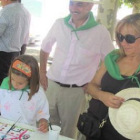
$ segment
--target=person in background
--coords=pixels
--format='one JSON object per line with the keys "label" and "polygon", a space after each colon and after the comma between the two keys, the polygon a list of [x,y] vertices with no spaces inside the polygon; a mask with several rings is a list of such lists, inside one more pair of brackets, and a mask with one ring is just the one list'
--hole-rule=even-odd
{"label": "person in background", "polygon": [[[50,115],[50,119],[52,124],[60,125],[62,129],[61,134],[62,135],[72,138],[77,139],[77,123],[80,113],[84,111],[85,107],[86,100],[85,95],[85,90],[87,85],[91,80],[97,70],[100,63],[108,53],[114,49],[109,33],[105,27],[97,23],[94,18],[93,14],[91,10],[93,6],[93,0],[70,0],[69,5],[69,9],[70,13],[67,17],[56,20],[56,21],[45,38],[42,43],[40,54],[40,81],[46,93],[49,103]],[[48,72],[46,72],[47,70],[46,64],[50,53],[54,44],[56,42],[56,49],[54,55],[53,62]]]}
{"label": "person in background", "polygon": [[18,121],[32,126],[36,126],[37,121],[39,123],[38,128],[39,130],[43,132],[47,132],[48,130],[48,120],[50,115],[49,114],[49,109],[48,102],[45,95],[43,88],[40,87],[39,76],[39,70],[38,63],[34,57],[27,55],[21,55],[15,59],[12,63],[10,67],[9,74],[9,76],[4,79],[1,85],[0,90],[0,107],[1,116],[7,119],[15,121],[19,119],[20,117],[22,118]]}
{"label": "person in background", "polygon": [[[119,47],[119,49],[115,50],[107,55],[99,70],[98,71],[91,82],[90,82],[88,86],[87,91],[93,98],[90,103],[90,105],[88,111],[90,113],[98,118],[104,118],[106,115],[108,111],[108,107],[115,108],[119,108],[124,101],[124,99],[115,95],[115,94],[123,89],[129,88],[132,87],[140,87],[140,13],[129,15],[128,15],[118,22],[115,32],[116,37],[116,41]],[[104,126],[101,130],[101,135],[99,139],[98,140],[128,140],[117,132],[111,124],[108,116],[108,119]],[[95,140],[97,139],[91,138],[87,138],[87,140]],[[103,116],[98,116],[101,114]]]}
{"label": "person in background", "polygon": [[12,60],[16,57],[20,55],[21,47],[22,45],[27,43],[29,35],[30,19],[30,15],[28,11],[24,7],[21,3],[18,2],[18,0],[0,0],[3,8],[0,12],[0,65],[1,63],[0,72],[0,85],[2,81],[8,74],[9,67],[10,65]]}
{"label": "person in background", "polygon": [[[21,47],[20,55],[25,54],[26,50],[27,44],[27,41],[23,42],[26,43],[25,45],[24,43]],[[19,3],[21,3],[21,0],[18,0]],[[29,34],[28,33],[28,35],[29,35]],[[29,39],[29,36],[28,37]]]}

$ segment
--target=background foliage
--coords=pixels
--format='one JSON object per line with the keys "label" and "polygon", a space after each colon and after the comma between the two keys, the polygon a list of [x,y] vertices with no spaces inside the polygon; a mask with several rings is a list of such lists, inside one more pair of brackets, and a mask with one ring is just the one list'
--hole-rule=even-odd
{"label": "background foliage", "polygon": [[128,7],[133,8],[135,6],[139,8],[140,8],[140,0],[119,0],[119,5],[121,6],[123,4],[127,5]]}

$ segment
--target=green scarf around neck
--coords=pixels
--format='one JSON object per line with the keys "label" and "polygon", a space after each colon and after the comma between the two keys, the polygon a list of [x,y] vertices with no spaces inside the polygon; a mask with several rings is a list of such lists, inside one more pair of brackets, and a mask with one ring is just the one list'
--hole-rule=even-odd
{"label": "green scarf around neck", "polygon": [[[0,87],[1,89],[5,89],[9,90],[9,79],[10,81],[9,77],[6,77],[3,81]],[[29,85],[27,86],[23,89],[21,89],[21,91],[25,91],[29,89]],[[15,91],[16,90],[12,85],[11,90],[11,91]]]}
{"label": "green scarf around neck", "polygon": [[89,19],[86,24],[78,28],[74,28],[70,23],[69,25],[69,20],[71,19],[71,15],[69,14],[68,16],[64,18],[64,23],[71,29],[73,30],[71,31],[77,31],[86,30],[98,25],[98,24],[95,20],[94,16],[93,16],[92,12],[89,12]]}
{"label": "green scarf around neck", "polygon": [[105,57],[105,61],[103,62],[105,62],[105,66],[106,66],[108,72],[114,79],[119,80],[131,79],[131,81],[134,81],[134,79],[137,83],[140,88],[140,84],[137,76],[138,72],[140,72],[140,64],[139,66],[135,73],[131,76],[128,76],[125,78],[121,76],[119,68],[117,64],[117,61],[120,57],[119,50],[117,49],[115,50],[114,50]]}
{"label": "green scarf around neck", "polygon": [[71,20],[71,15],[70,14],[66,17],[64,19],[64,23],[70,28],[73,33],[74,31],[76,35],[78,39],[79,39],[77,35],[76,31],[79,31],[86,30],[98,25],[99,23],[96,22],[94,17],[92,13],[93,12],[89,12],[89,18],[85,25],[80,26],[79,28],[75,28],[70,24],[69,23],[70,18]]}

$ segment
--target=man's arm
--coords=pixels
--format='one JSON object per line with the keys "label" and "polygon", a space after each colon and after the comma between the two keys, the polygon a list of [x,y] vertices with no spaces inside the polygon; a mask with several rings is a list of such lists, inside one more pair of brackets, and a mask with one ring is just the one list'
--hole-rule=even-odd
{"label": "man's arm", "polygon": [[45,52],[42,50],[40,50],[40,82],[43,87],[44,90],[46,90],[48,86],[48,82],[46,74],[47,70],[47,62],[49,55],[49,53]]}
{"label": "man's arm", "polygon": [[113,41],[111,39],[110,34],[106,28],[103,33],[103,36],[101,40],[101,47],[102,59],[101,57],[102,61],[103,61],[106,55],[115,49],[114,44],[113,46]]}

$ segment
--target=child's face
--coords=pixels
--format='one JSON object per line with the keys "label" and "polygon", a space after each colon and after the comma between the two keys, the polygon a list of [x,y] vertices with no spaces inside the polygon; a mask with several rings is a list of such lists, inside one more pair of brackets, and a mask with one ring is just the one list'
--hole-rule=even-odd
{"label": "child's face", "polygon": [[11,75],[11,81],[13,86],[16,90],[20,90],[26,87],[29,83],[27,78],[17,75],[13,73]]}

